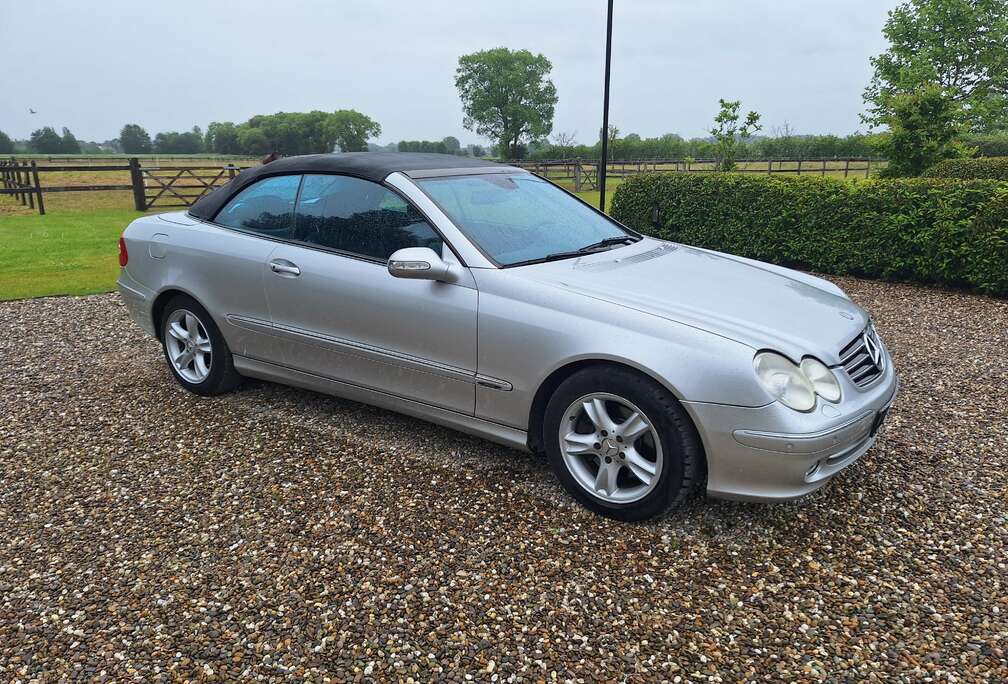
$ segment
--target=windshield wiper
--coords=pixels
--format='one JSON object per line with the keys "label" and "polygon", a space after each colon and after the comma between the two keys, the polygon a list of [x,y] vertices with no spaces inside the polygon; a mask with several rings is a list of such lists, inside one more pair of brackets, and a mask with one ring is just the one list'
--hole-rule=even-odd
{"label": "windshield wiper", "polygon": [[578,249],[575,253],[586,253],[612,246],[622,244],[626,244],[628,241],[635,242],[641,238],[629,235],[624,235],[607,238],[585,246]]}
{"label": "windshield wiper", "polygon": [[638,241],[640,238],[629,235],[610,237],[574,250],[549,254],[535,261],[547,261],[578,256],[595,252],[614,246]]}

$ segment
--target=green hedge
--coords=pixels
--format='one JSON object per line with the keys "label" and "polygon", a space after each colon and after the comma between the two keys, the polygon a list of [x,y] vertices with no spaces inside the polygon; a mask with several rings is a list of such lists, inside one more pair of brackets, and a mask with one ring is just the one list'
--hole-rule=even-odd
{"label": "green hedge", "polygon": [[978,158],[949,159],[934,165],[924,173],[924,177],[937,178],[948,178],[969,180],[984,179],[1008,180],[1008,157],[981,157]]}
{"label": "green hedge", "polygon": [[995,181],[968,181],[933,179],[900,179],[851,182],[825,177],[778,177],[731,174],[645,174],[628,178],[616,191],[612,208],[614,218],[640,231],[658,237],[784,265],[828,273],[966,286],[1001,295],[1008,295],[1008,185]]}

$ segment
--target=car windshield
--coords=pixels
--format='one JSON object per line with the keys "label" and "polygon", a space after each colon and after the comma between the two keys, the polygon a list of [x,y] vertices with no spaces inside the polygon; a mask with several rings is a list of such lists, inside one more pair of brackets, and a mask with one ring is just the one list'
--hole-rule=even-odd
{"label": "car windshield", "polygon": [[481,250],[500,266],[511,266],[530,262],[575,256],[578,250],[611,247],[638,238],[552,184],[530,174],[504,174],[499,173],[426,179],[417,181],[422,188]]}

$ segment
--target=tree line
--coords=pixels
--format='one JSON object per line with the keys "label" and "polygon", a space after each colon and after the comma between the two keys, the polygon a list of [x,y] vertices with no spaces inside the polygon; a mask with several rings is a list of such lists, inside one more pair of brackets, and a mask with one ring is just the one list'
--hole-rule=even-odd
{"label": "tree line", "polygon": [[[876,157],[883,154],[885,133],[873,134],[856,133],[845,136],[827,135],[798,135],[785,126],[772,135],[741,137],[735,138],[735,157],[741,159],[765,160],[770,159],[806,159]],[[631,133],[621,137],[609,137],[609,155],[611,160],[663,159],[718,159],[724,154],[722,144],[716,136],[686,139],[676,133],[668,133],[658,137],[644,138],[637,134]],[[601,158],[601,140],[591,145],[562,143],[554,141],[529,145],[526,156],[533,160],[576,158],[596,161]]]}

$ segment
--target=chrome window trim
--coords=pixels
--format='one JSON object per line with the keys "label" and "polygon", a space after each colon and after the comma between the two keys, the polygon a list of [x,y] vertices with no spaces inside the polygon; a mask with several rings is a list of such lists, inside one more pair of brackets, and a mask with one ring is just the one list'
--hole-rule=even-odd
{"label": "chrome window trim", "polygon": [[[447,238],[442,229],[417,202],[399,187],[385,182],[379,183],[348,174],[328,173],[300,173],[296,174],[280,174],[265,177],[247,186],[226,202],[216,214],[224,210],[238,194],[260,182],[283,176],[300,176],[293,212],[295,221],[305,175],[340,176],[373,183],[394,193],[418,211],[428,225],[440,236],[442,241],[454,255],[461,266],[468,268],[466,260]],[[191,217],[194,221],[217,228],[250,236],[281,244],[294,246],[374,264],[386,268],[388,261],[357,253],[340,250],[289,238],[274,237],[254,231],[225,225],[212,220],[207,220],[197,217]]]}

